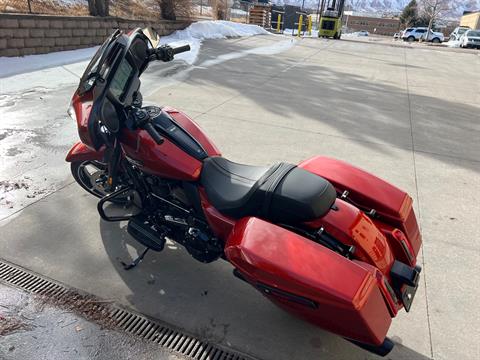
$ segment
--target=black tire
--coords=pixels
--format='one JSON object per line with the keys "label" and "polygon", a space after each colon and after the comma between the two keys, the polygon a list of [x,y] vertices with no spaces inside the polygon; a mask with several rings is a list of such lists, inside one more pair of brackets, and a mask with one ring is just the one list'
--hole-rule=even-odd
{"label": "black tire", "polygon": [[338,33],[335,33],[333,37],[333,39],[338,39]]}
{"label": "black tire", "polygon": [[441,43],[440,39],[438,38],[434,38],[433,40],[432,38],[432,43],[437,43],[435,44]]}
{"label": "black tire", "polygon": [[409,36],[407,39],[408,42],[411,43],[415,41],[415,37],[413,36]]}
{"label": "black tire", "polygon": [[[107,172],[107,165],[98,161],[80,161],[71,163],[71,173],[77,183],[85,190],[96,197],[101,198],[112,192],[103,188],[103,182],[96,183],[94,179],[101,179],[102,176],[106,176]],[[129,195],[128,193],[123,196],[119,196],[111,201],[118,204],[122,204],[126,202]],[[94,170],[91,174],[88,173],[87,166]]]}

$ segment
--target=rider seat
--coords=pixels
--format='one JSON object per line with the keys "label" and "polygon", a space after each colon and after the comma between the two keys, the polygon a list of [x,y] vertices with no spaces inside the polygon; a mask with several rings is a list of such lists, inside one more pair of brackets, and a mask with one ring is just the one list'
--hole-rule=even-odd
{"label": "rider seat", "polygon": [[232,217],[236,219],[247,216],[256,216],[272,221],[292,224],[312,220],[325,215],[336,201],[336,190],[327,180],[292,164],[284,163],[279,163],[269,167],[263,167],[238,164],[221,157],[208,157],[204,161],[201,177],[201,184],[205,189],[208,199],[215,208],[225,215]]}

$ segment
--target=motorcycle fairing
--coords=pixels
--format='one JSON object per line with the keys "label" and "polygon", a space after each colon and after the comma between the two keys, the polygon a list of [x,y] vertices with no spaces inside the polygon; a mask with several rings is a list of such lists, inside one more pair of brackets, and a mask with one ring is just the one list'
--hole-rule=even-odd
{"label": "motorcycle fairing", "polygon": [[92,160],[102,161],[103,160],[105,148],[101,147],[98,151],[89,147],[85,144],[81,142],[78,142],[72,146],[66,157],[66,162],[78,162]]}
{"label": "motorcycle fairing", "polygon": [[383,343],[391,321],[391,313],[384,299],[385,295],[379,285],[384,280],[381,272],[374,267],[359,261],[352,261],[312,241],[283,228],[254,217],[246,217],[236,223],[226,243],[225,250],[226,257],[238,270],[243,278],[276,304],[288,311],[306,320],[344,337],[370,344],[379,345]]}

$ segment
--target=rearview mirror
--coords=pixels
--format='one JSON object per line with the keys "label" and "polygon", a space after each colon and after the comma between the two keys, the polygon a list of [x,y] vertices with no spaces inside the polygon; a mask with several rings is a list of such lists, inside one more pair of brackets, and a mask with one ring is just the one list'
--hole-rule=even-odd
{"label": "rearview mirror", "polygon": [[150,41],[153,47],[156,48],[158,47],[160,41],[160,37],[156,31],[151,27],[147,27],[142,30],[144,34]]}

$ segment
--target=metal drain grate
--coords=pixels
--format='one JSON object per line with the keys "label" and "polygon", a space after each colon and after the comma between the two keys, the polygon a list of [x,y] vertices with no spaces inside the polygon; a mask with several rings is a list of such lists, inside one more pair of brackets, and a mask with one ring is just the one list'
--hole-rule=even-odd
{"label": "metal drain grate", "polygon": [[[195,360],[256,360],[252,357],[225,349],[220,346],[201,340],[186,334],[167,325],[130,310],[123,308],[118,305],[102,304],[100,299],[94,307],[96,311],[103,313],[107,317],[114,328],[122,330],[130,334],[158,344],[162,347]],[[28,271],[19,266],[0,260],[0,281],[17,287],[31,293],[45,297],[54,301],[59,301],[72,296],[86,295],[76,289],[69,288],[60,283]]]}

